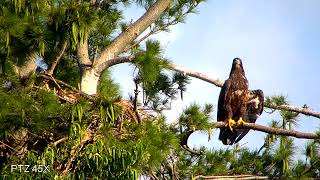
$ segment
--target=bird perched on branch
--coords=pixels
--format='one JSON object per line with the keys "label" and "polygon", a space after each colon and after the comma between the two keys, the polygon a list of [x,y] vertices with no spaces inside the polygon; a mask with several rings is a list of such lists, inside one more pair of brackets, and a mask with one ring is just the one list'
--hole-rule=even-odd
{"label": "bird perched on branch", "polygon": [[234,58],[230,74],[228,79],[224,83],[221,89],[218,102],[218,106],[217,121],[221,121],[226,122],[226,127],[220,128],[219,140],[220,140],[226,145],[231,145],[241,140],[250,130],[244,129],[233,129],[232,126],[236,124],[240,125],[245,122],[255,122],[258,117],[262,112],[263,108],[263,104],[264,98],[262,90],[248,91],[248,81],[246,78],[241,59],[239,58]]}

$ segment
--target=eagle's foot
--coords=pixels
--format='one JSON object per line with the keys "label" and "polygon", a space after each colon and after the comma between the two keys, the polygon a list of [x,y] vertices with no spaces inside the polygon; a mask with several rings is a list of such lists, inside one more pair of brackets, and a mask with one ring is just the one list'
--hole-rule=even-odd
{"label": "eagle's foot", "polygon": [[233,133],[233,130],[232,126],[236,124],[235,120],[234,120],[231,118],[229,118],[225,126],[228,127],[229,127],[229,128]]}
{"label": "eagle's foot", "polygon": [[243,125],[245,122],[242,118],[241,116],[240,118],[237,122],[237,125]]}

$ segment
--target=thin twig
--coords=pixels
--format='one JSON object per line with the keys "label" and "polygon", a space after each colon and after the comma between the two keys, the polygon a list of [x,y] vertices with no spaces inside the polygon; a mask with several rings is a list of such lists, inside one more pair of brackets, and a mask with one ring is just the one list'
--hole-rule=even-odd
{"label": "thin twig", "polygon": [[20,152],[18,150],[12,147],[1,141],[0,142],[1,143],[5,146],[17,152]]}
{"label": "thin twig", "polygon": [[48,76],[49,75],[53,75],[53,73],[56,67],[59,63],[66,49],[67,45],[67,40],[64,40],[62,47],[57,55],[53,61],[51,65],[47,71]]}
{"label": "thin twig", "polygon": [[56,141],[51,143],[53,146],[56,146],[61,143],[69,139],[67,138],[69,137],[66,137],[62,138]]}
{"label": "thin twig", "polygon": [[53,77],[46,74],[43,74],[39,75],[39,76],[49,80],[55,81],[54,82],[62,85],[80,94],[86,98],[90,100],[94,100],[95,98],[95,96],[91,95],[89,95],[83,92],[68,84],[60,80],[56,79]]}

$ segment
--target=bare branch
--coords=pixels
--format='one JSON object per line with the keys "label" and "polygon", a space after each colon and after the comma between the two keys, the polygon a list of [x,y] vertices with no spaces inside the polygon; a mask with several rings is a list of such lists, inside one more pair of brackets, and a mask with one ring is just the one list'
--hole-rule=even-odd
{"label": "bare branch", "polygon": [[313,116],[319,118],[320,118],[320,112],[313,111],[312,109],[308,108],[300,108],[290,105],[282,105],[278,106],[273,104],[267,104],[269,105],[265,105],[265,107],[273,109],[282,110],[292,111],[295,112],[303,114],[309,116]]}
{"label": "bare branch", "polygon": [[52,75],[56,67],[59,63],[66,49],[67,45],[67,41],[65,40],[63,43],[63,44],[60,50],[57,54],[52,63],[50,67],[47,71],[48,76],[49,75]]}
{"label": "bare branch", "polygon": [[43,78],[44,78],[48,80],[54,81],[57,85],[58,84],[62,85],[78,93],[89,100],[94,101],[95,97],[94,95],[89,95],[83,92],[68,84],[60,80],[54,78],[54,77],[44,74],[39,75]]}
{"label": "bare branch", "polygon": [[20,152],[18,150],[12,147],[5,143],[1,141],[0,142],[0,143],[9,148],[17,152]]}
{"label": "bare branch", "polygon": [[134,56],[130,55],[132,56],[127,56],[119,57],[106,61],[99,65],[96,69],[98,69],[95,71],[99,74],[101,74],[105,69],[114,65],[115,65],[123,63],[129,63],[134,61]]}
{"label": "bare branch", "polygon": [[[272,134],[279,135],[290,136],[298,138],[309,139],[320,139],[320,136],[316,134],[312,133],[299,132],[299,131],[283,129],[281,128],[274,128],[261,125],[253,123],[245,123],[241,125],[233,125],[232,127],[236,129],[251,129],[267,133]],[[215,122],[214,124],[213,122],[213,127],[218,128],[225,127],[225,122]]]}
{"label": "bare branch", "polygon": [[101,54],[96,60],[94,63],[94,67],[99,67],[99,65],[111,59],[113,59],[120,54],[124,50],[126,46],[132,42],[135,39],[148,27],[157,19],[158,19],[163,12],[170,4],[171,0],[157,0],[146,12],[143,16],[142,16],[135,22],[125,31],[120,34]]}
{"label": "bare branch", "polygon": [[218,79],[211,78],[205,74],[198,72],[192,71],[194,70],[189,69],[173,64],[171,64],[170,67],[170,69],[181,73],[185,75],[187,75],[195,78],[200,79],[209,83],[213,84],[218,87],[222,87],[222,86],[224,82]]}

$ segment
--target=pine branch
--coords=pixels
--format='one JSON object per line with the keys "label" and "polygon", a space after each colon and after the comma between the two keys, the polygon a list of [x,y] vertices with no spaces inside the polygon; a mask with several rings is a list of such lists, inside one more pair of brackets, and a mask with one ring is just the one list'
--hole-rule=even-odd
{"label": "pine branch", "polygon": [[75,162],[78,157],[79,153],[89,144],[93,143],[95,135],[96,135],[101,122],[99,117],[97,116],[93,116],[94,119],[92,121],[89,125],[84,133],[80,143],[72,148],[71,153],[70,151],[71,157],[66,164],[64,169],[61,174],[64,176],[65,176],[70,172],[73,170]]}
{"label": "pine branch", "polygon": [[[279,135],[290,136],[298,138],[309,139],[320,139],[320,136],[316,134],[312,133],[299,132],[299,131],[283,129],[281,128],[274,128],[261,125],[253,123],[245,123],[241,125],[233,125],[232,127],[236,129],[250,129],[259,131],[271,134]],[[211,125],[215,128],[221,128],[226,126],[226,123],[224,122],[216,122]]]}
{"label": "pine branch", "polygon": [[282,105],[278,106],[273,104],[268,104],[264,106],[271,109],[284,110],[300,113],[308,116],[313,116],[319,118],[320,118],[320,112],[313,111],[312,109],[308,108],[303,108],[305,107],[301,108],[297,107],[287,104]]}

